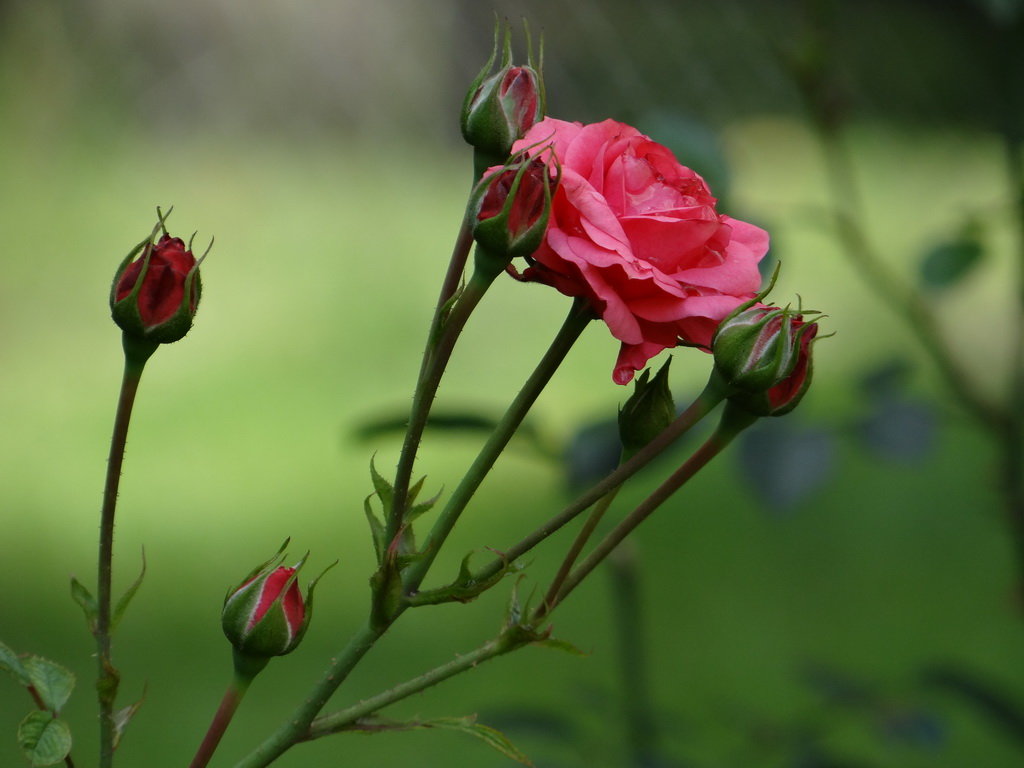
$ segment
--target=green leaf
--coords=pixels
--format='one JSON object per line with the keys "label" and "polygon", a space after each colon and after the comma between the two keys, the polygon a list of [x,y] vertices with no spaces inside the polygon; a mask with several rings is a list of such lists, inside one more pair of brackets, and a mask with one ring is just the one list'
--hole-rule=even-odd
{"label": "green leaf", "polygon": [[50,713],[36,710],[32,712],[22,720],[18,728],[17,737],[20,748],[32,766],[49,766],[61,763],[70,751],[72,742],[70,730],[65,722],[54,718]]}
{"label": "green leaf", "polygon": [[393,496],[393,488],[389,482],[382,476],[378,472],[375,467],[374,461],[371,457],[370,470],[374,488],[386,511],[390,508]]}
{"label": "green leaf", "polygon": [[14,651],[0,641],[0,668],[13,676],[21,684],[27,686],[31,685],[31,680],[20,658]]}
{"label": "green leaf", "polygon": [[95,599],[87,588],[73,576],[71,579],[71,594],[73,599],[82,609],[85,615],[89,632],[95,634],[96,624],[97,626],[98,607]]}
{"label": "green leaf", "polygon": [[67,669],[49,660],[39,656],[30,656],[24,662],[24,667],[28,675],[31,685],[39,696],[45,706],[55,715],[59,713],[69,697],[75,685],[75,676]]}
{"label": "green leaf", "polygon": [[126,707],[114,713],[114,731],[113,748],[117,748],[125,730],[131,720],[145,701],[146,691],[144,690],[142,695],[137,701]]}
{"label": "green leaf", "polygon": [[474,715],[460,718],[439,718],[422,722],[420,726],[428,728],[439,728],[467,733],[481,740],[505,756],[523,765],[534,768],[532,761],[511,742],[506,736],[496,729],[477,723]]}
{"label": "green leaf", "polygon": [[111,633],[117,626],[125,611],[141,585],[146,572],[146,563],[145,552],[143,548],[142,553],[142,567],[139,575],[136,579],[117,603],[112,613],[110,627]]}

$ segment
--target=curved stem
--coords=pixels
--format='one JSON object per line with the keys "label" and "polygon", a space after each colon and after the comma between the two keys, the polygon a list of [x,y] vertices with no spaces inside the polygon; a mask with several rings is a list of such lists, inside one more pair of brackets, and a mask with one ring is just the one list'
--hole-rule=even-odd
{"label": "curved stem", "polygon": [[188,768],[205,768],[221,740],[253,678],[236,675],[228,686],[206,734]]}
{"label": "curved stem", "polygon": [[559,604],[641,523],[730,443],[735,436],[758,418],[727,403],[723,416],[717,429],[693,455],[598,543],[586,558],[576,567],[565,581],[553,605],[549,606],[546,602],[539,606],[534,617],[538,620],[542,618]]}
{"label": "curved stem", "polygon": [[115,725],[113,711],[120,676],[111,661],[111,600],[113,541],[116,504],[128,430],[133,406],[145,363],[155,346],[145,354],[137,354],[138,349],[124,336],[125,362],[112,435],[102,502],[98,556],[97,599],[97,616],[94,634],[97,642],[99,723],[100,729],[100,768],[110,768],[113,763],[115,736]]}
{"label": "curved stem", "polygon": [[459,517],[536,400],[584,329],[594,317],[586,300],[576,299],[551,345],[531,375],[510,405],[467,472],[454,491],[433,526],[422,548],[422,557],[410,567],[406,582],[406,591],[412,593],[416,591]]}
{"label": "curved stem", "polygon": [[514,545],[504,551],[501,557],[494,560],[474,575],[474,582],[480,582],[492,578],[515,560],[531,550],[614,489],[620,486],[680,437],[722,401],[723,397],[718,386],[709,384],[692,404],[652,441],[557,514]]}

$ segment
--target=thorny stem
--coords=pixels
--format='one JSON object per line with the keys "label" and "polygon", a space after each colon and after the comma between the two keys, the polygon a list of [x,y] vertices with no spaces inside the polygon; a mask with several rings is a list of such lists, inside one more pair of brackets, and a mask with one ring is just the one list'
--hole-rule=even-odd
{"label": "thorny stem", "polygon": [[322,716],[313,721],[305,738],[310,740],[349,729],[361,718],[369,716],[394,703],[422,691],[458,674],[474,668],[483,662],[519,648],[521,643],[510,642],[503,637],[499,637],[468,653],[459,655],[451,661],[379,694],[342,710]]}
{"label": "thorny stem", "polygon": [[718,428],[692,456],[600,541],[588,555],[569,575],[562,586],[553,605],[542,603],[535,613],[535,621],[539,621],[556,607],[641,523],[731,442],[734,437],[758,418],[727,403]]}
{"label": "thorny stem", "polygon": [[503,552],[501,556],[474,574],[474,581],[479,582],[488,580],[550,536],[616,488],[620,486],[669,446],[721,402],[723,397],[717,387],[709,385],[687,409],[652,441],[561,511],[514,545]]}
{"label": "thorny stem", "polygon": [[586,300],[577,299],[545,354],[510,405],[436,520],[422,548],[422,556],[409,570],[406,580],[406,592],[415,593],[449,534],[474,494],[573,345],[594,316]]}
{"label": "thorny stem", "polygon": [[100,737],[100,768],[109,768],[113,764],[115,728],[113,709],[120,677],[111,660],[111,597],[114,523],[118,491],[128,430],[134,402],[146,360],[157,346],[132,340],[126,333],[123,337],[125,362],[112,435],[102,502],[98,556],[97,611],[95,633],[97,647],[98,676],[96,685],[98,694]]}
{"label": "thorny stem", "polygon": [[[430,410],[446,366],[450,358],[456,342],[468,318],[490,285],[474,279],[468,283],[446,318],[442,317],[442,310],[448,299],[441,301],[437,308],[428,338],[420,373],[415,391],[410,419],[396,471],[393,498],[387,521],[387,540],[391,541],[399,531],[404,517],[410,483],[416,456],[429,416]],[[452,263],[458,262],[463,236],[461,230],[459,241]]]}
{"label": "thorny stem", "polygon": [[618,486],[601,498],[594,507],[575,538],[548,589],[543,604],[550,607],[554,605],[559,591],[584,547],[617,495],[622,486]]}
{"label": "thorny stem", "polygon": [[351,639],[345,649],[335,657],[308,697],[284,724],[249,755],[236,764],[236,768],[264,768],[286,752],[290,747],[306,738],[310,725],[329,699],[357,664],[388,628],[369,620]]}

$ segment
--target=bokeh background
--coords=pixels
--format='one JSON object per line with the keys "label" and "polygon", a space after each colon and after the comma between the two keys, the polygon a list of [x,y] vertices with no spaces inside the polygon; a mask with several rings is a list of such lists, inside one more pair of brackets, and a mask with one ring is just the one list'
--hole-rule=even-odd
{"label": "bokeh background", "polygon": [[[123,766],[180,766],[188,762],[229,675],[230,654],[217,622],[223,592],[289,536],[316,570],[339,559],[317,594],[317,617],[301,649],[271,665],[254,686],[213,764],[229,765],[286,716],[365,613],[373,554],[362,510],[371,453],[384,468],[397,458],[398,437],[361,429],[406,409],[431,309],[470,180],[470,158],[456,125],[463,92],[489,53],[495,13],[543,30],[550,115],[586,121],[613,117],[636,124],[706,176],[729,213],[767,227],[784,268],[775,295],[826,311],[835,337],[816,346],[816,384],[796,413],[758,428],[641,528],[618,575],[600,572],[555,618],[555,634],[587,651],[585,659],[530,647],[394,707],[393,717],[479,714],[544,766],[942,766],[1018,766],[1024,758],[1024,624],[1010,542],[995,490],[995,451],[948,394],[911,334],[837,247],[823,157],[791,61],[825,74],[827,102],[841,117],[865,207],[860,225],[898,275],[923,286],[959,356],[994,396],[1005,381],[1013,330],[1014,224],[1000,130],[1007,103],[1006,41],[1021,28],[1014,0],[863,0],[851,2],[475,0],[294,2],[207,0],[0,0],[0,639],[17,650],[54,657],[79,675],[69,709],[78,766],[94,764],[93,643],[67,589],[70,574],[92,582],[100,492],[122,355],[106,299],[115,266],[152,225],[156,205],[175,206],[170,229],[216,243],[203,269],[204,301],[190,337],[159,352],[147,369],[132,425],[118,515],[116,583],[126,588],[146,555],[147,579],[114,640],[124,703],[147,697],[119,752]],[[437,574],[452,574],[465,551],[508,545],[567,500],[573,478],[594,468],[624,391],[609,379],[617,344],[595,324],[541,399],[531,420],[543,446],[515,442],[454,535]],[[567,300],[542,286],[498,282],[467,331],[440,394],[442,406],[485,415],[500,413],[553,335]],[[339,708],[485,642],[499,626],[510,583],[475,603],[408,613],[338,693]],[[280,766],[501,766],[505,758],[461,734],[427,732],[337,736],[293,749]],[[452,487],[478,447],[480,434],[432,434],[421,457],[429,488]],[[0,680],[0,766],[22,765],[13,734],[30,701],[12,681]],[[700,389],[710,359],[683,349],[674,355],[673,385],[681,404]],[[653,711],[643,750],[630,746],[627,711]],[[557,541],[533,558],[524,590],[550,576]],[[636,503],[672,459],[644,474],[621,498]],[[650,698],[637,701],[638,673]]]}

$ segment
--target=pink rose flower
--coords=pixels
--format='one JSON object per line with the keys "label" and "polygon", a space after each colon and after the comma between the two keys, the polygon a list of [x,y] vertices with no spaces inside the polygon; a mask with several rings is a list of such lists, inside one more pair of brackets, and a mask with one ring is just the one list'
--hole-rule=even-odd
{"label": "pink rose flower", "polygon": [[621,345],[613,376],[615,383],[625,384],[660,351],[682,344],[708,348],[719,321],[757,293],[761,281],[757,265],[768,249],[768,234],[760,228],[718,213],[715,200],[700,175],[679,163],[670,150],[627,125],[611,120],[588,125],[546,118],[535,124],[512,149],[540,156],[550,145],[561,166],[562,180],[554,197],[546,236],[521,278],[550,285],[568,296],[585,296]]}

